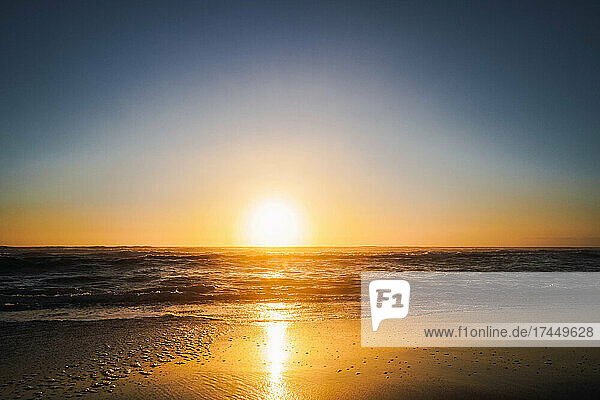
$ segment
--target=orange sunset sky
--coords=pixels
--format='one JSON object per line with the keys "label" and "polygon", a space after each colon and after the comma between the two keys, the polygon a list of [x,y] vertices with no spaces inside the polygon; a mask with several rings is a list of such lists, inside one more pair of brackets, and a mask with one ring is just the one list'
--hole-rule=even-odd
{"label": "orange sunset sky", "polygon": [[[283,4],[266,7],[182,2],[165,8],[122,6],[114,19],[95,9],[99,4],[75,10],[48,7],[47,13],[10,14],[10,28],[2,37],[3,70],[0,135],[0,245],[121,245],[190,246],[286,245],[315,246],[391,245],[404,246],[600,246],[600,164],[598,51],[587,38],[586,23],[567,13],[548,11],[544,25],[516,17],[503,24],[502,10],[470,8],[459,13],[414,2],[387,4],[348,3],[333,10],[326,4]],[[257,210],[274,199],[293,215],[286,223],[268,209],[264,217],[256,217]]]}

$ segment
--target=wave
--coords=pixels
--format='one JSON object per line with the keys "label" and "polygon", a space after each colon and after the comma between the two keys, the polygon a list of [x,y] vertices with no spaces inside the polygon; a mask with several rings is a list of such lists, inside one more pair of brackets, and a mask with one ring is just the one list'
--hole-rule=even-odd
{"label": "wave", "polygon": [[457,248],[380,248],[374,247],[340,248],[257,249],[247,248],[151,248],[129,247],[59,248],[18,248],[0,247],[0,313],[27,311],[77,309],[82,311],[101,308],[185,305],[203,306],[234,304],[238,302],[269,302],[314,304],[330,302],[357,302],[360,294],[360,272],[372,270],[401,271],[600,271],[600,250],[592,248],[510,248],[461,249]]}

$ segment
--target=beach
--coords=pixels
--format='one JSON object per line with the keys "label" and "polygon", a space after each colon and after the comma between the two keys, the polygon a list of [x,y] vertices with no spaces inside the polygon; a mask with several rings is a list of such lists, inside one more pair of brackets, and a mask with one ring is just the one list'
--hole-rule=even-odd
{"label": "beach", "polygon": [[0,1],[0,354],[0,399],[205,399],[210,400],[549,399],[600,398],[600,11],[600,1],[493,2],[413,1],[189,1],[21,1]]}
{"label": "beach", "polygon": [[162,317],[133,320],[112,320],[77,322],[57,322],[3,323],[0,349],[3,355],[0,365],[0,397],[21,399],[34,398],[106,398],[113,397],[143,399],[192,398],[221,399],[241,398],[260,399],[334,399],[465,398],[559,398],[565,396],[591,397],[600,387],[597,377],[600,370],[600,349],[538,348],[360,348],[359,320],[344,319],[309,322],[288,322],[226,323],[195,318]]}
{"label": "beach", "polygon": [[[0,260],[0,398],[15,399],[55,398],[202,399],[278,399],[527,398],[589,397],[600,388],[600,348],[511,348],[361,347],[360,274],[364,271],[414,272],[459,271],[598,271],[598,249],[302,248],[295,249],[201,248],[119,248],[2,248]],[[447,313],[447,308],[424,308],[415,303],[415,314]],[[517,302],[503,304],[512,312],[518,311]]]}
{"label": "beach", "polygon": [[0,400],[51,399],[199,400],[554,399],[600,397],[600,2],[307,1],[162,1],[12,1],[0,1],[0,344]]}

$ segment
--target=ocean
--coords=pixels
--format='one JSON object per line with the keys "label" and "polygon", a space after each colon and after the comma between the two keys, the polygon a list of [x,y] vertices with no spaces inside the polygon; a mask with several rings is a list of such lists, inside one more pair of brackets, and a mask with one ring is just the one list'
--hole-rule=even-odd
{"label": "ocean", "polygon": [[600,249],[594,248],[392,248],[386,247],[265,249],[261,248],[165,248],[143,247],[95,247],[75,248],[59,247],[25,248],[1,247],[0,252],[0,321],[81,320],[122,319],[171,315],[230,320],[261,321],[267,309],[272,320],[274,309],[280,319],[311,319],[360,317],[360,273],[366,271],[539,271],[600,271]]}

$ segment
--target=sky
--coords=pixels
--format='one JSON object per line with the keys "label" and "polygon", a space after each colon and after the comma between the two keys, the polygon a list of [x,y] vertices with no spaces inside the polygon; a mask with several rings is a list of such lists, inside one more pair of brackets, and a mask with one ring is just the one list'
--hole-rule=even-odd
{"label": "sky", "polygon": [[85,1],[6,1],[0,7],[0,245],[158,245],[232,246],[249,244],[243,228],[251,210],[266,199],[280,198],[299,215],[303,228],[298,245],[515,246],[600,246],[600,7],[599,3],[547,2],[383,2]]}

